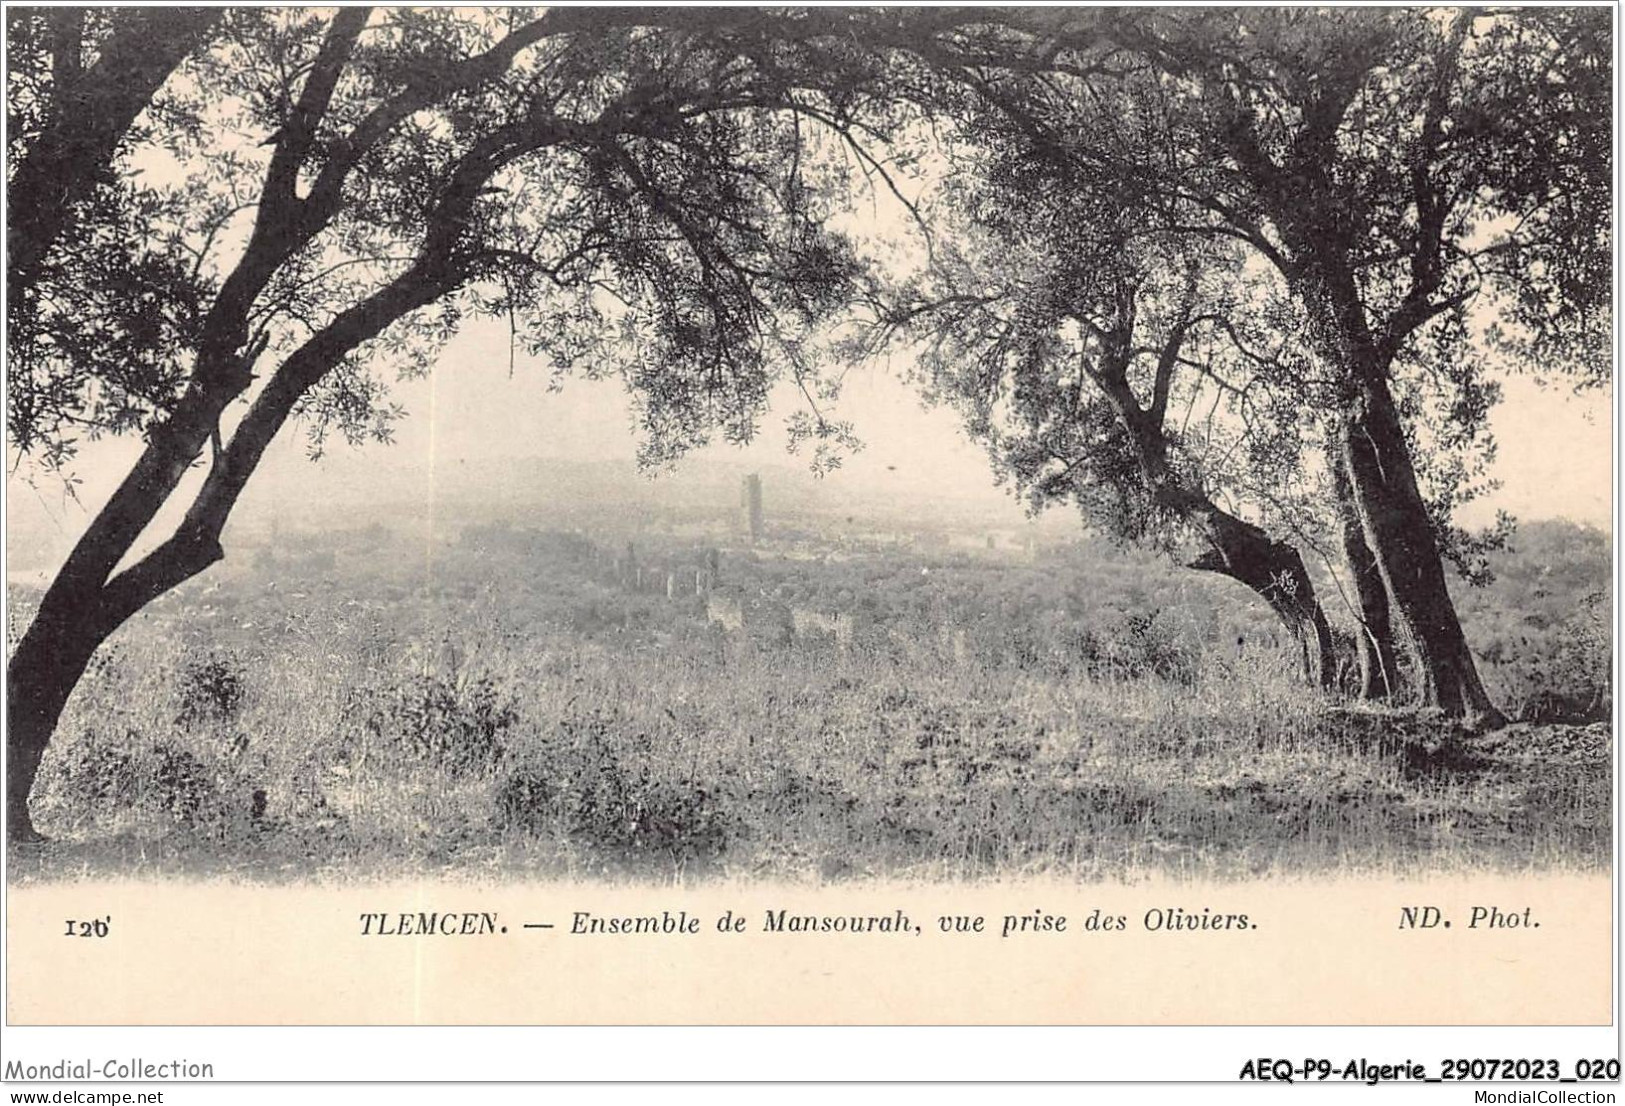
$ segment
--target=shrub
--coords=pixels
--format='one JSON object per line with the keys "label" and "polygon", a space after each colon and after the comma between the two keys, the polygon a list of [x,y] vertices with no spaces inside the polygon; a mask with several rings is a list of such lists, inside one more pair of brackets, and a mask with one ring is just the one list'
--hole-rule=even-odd
{"label": "shrub", "polygon": [[66,745],[40,788],[43,797],[64,807],[74,828],[97,823],[117,823],[123,818],[196,830],[216,825],[225,807],[215,772],[197,755],[166,741],[149,742],[133,728],[116,739],[95,730]]}
{"label": "shrub", "polygon": [[154,808],[176,824],[199,829],[209,816],[218,812],[219,792],[212,773],[195,755],[165,742],[159,742],[152,747],[147,758],[149,800]]}
{"label": "shrub", "polygon": [[517,830],[532,835],[540,834],[558,814],[557,803],[558,792],[542,772],[533,766],[525,766],[510,773],[499,786],[495,795],[495,821],[500,828]]}
{"label": "shrub", "polygon": [[1584,722],[1606,720],[1611,714],[1612,640],[1608,625],[1609,608],[1607,591],[1593,591],[1564,616],[1546,624],[1527,617],[1489,637],[1482,650],[1492,692],[1515,719],[1531,722]]}
{"label": "shrub", "polygon": [[230,721],[238,715],[244,702],[245,684],[239,660],[229,655],[214,655],[203,659],[190,661],[182,667],[178,682],[178,706],[175,723],[182,727],[190,727],[201,723]]}
{"label": "shrub", "polygon": [[135,731],[126,731],[120,738],[110,738],[101,731],[92,731],[63,747],[55,763],[48,790],[76,816],[74,821],[82,821],[84,814],[120,808],[133,808],[140,799],[142,768],[137,762],[136,751],[141,739]]}
{"label": "shrub", "polygon": [[1068,648],[1091,676],[1136,679],[1152,677],[1183,685],[1195,683],[1199,664],[1196,651],[1176,635],[1159,616],[1162,612],[1155,610],[1148,613],[1125,612],[1102,628],[1085,628],[1068,632]]}
{"label": "shrub", "polygon": [[642,772],[632,776],[624,773],[600,774],[594,788],[576,793],[578,803],[571,819],[572,835],[602,849],[628,854],[644,853],[665,856],[677,861],[717,859],[725,852],[732,823],[715,794],[700,787],[653,778]]}
{"label": "shrub", "polygon": [[490,771],[503,756],[506,734],[519,719],[491,677],[460,675],[454,679],[426,673],[384,690],[365,689],[350,696],[345,712],[352,717],[359,713],[362,729],[372,740],[409,758],[458,775]]}
{"label": "shrub", "polygon": [[629,739],[614,733],[616,719],[595,713],[588,718],[562,721],[553,740],[535,754],[536,759],[511,771],[496,790],[494,820],[501,828],[536,835],[555,827],[575,841],[622,862],[635,862],[639,856],[658,857],[680,863],[714,861],[725,853],[736,824],[716,791],[655,776],[646,766],[631,767],[619,751],[642,744],[642,734]]}

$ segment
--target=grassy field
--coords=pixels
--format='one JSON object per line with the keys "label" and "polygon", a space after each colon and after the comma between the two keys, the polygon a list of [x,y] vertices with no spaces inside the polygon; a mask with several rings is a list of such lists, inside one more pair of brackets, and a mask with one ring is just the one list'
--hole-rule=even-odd
{"label": "grassy field", "polygon": [[408,628],[390,605],[332,599],[238,612],[234,637],[197,618],[196,596],[123,630],[72,700],[35,791],[36,821],[57,840],[12,855],[12,880],[106,874],[336,880],[421,872],[455,878],[764,879],[812,882],[875,878],[1237,879],[1303,875],[1606,869],[1612,833],[1609,726],[1523,723],[1488,738],[1467,738],[1411,712],[1369,710],[1303,691],[1272,650],[1163,643],[1177,664],[1147,664],[1144,640],[1119,653],[1135,663],[1101,663],[1101,637],[1009,649],[1008,632],[969,639],[918,629],[855,642],[724,633],[682,603],[640,621],[640,598],[593,592],[598,628],[515,617],[512,600],[489,586],[469,600],[426,608]]}

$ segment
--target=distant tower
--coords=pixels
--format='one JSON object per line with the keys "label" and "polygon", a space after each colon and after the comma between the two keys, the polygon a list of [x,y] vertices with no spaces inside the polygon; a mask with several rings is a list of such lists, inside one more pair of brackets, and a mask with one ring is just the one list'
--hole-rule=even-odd
{"label": "distant tower", "polygon": [[745,512],[752,545],[761,539],[763,527],[763,513],[760,475],[753,473],[744,478],[742,488],[742,507]]}

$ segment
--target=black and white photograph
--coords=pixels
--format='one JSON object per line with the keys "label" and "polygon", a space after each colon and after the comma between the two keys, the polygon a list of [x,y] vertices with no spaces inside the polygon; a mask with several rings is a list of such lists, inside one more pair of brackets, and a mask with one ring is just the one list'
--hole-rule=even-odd
{"label": "black and white photograph", "polygon": [[[1614,7],[1606,6],[14,7],[6,13],[5,499],[7,1024],[34,1025],[1611,1025],[1614,1018]],[[1240,965],[1286,965],[1268,987],[1231,988]],[[1609,1077],[1559,1053],[1552,1078]]]}

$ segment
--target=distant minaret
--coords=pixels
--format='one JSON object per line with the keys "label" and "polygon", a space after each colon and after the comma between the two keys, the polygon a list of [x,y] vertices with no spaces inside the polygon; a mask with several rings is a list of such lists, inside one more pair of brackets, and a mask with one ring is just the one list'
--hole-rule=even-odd
{"label": "distant minaret", "polygon": [[761,539],[763,528],[763,513],[760,475],[753,473],[744,477],[742,488],[742,507],[745,511],[752,545]]}

